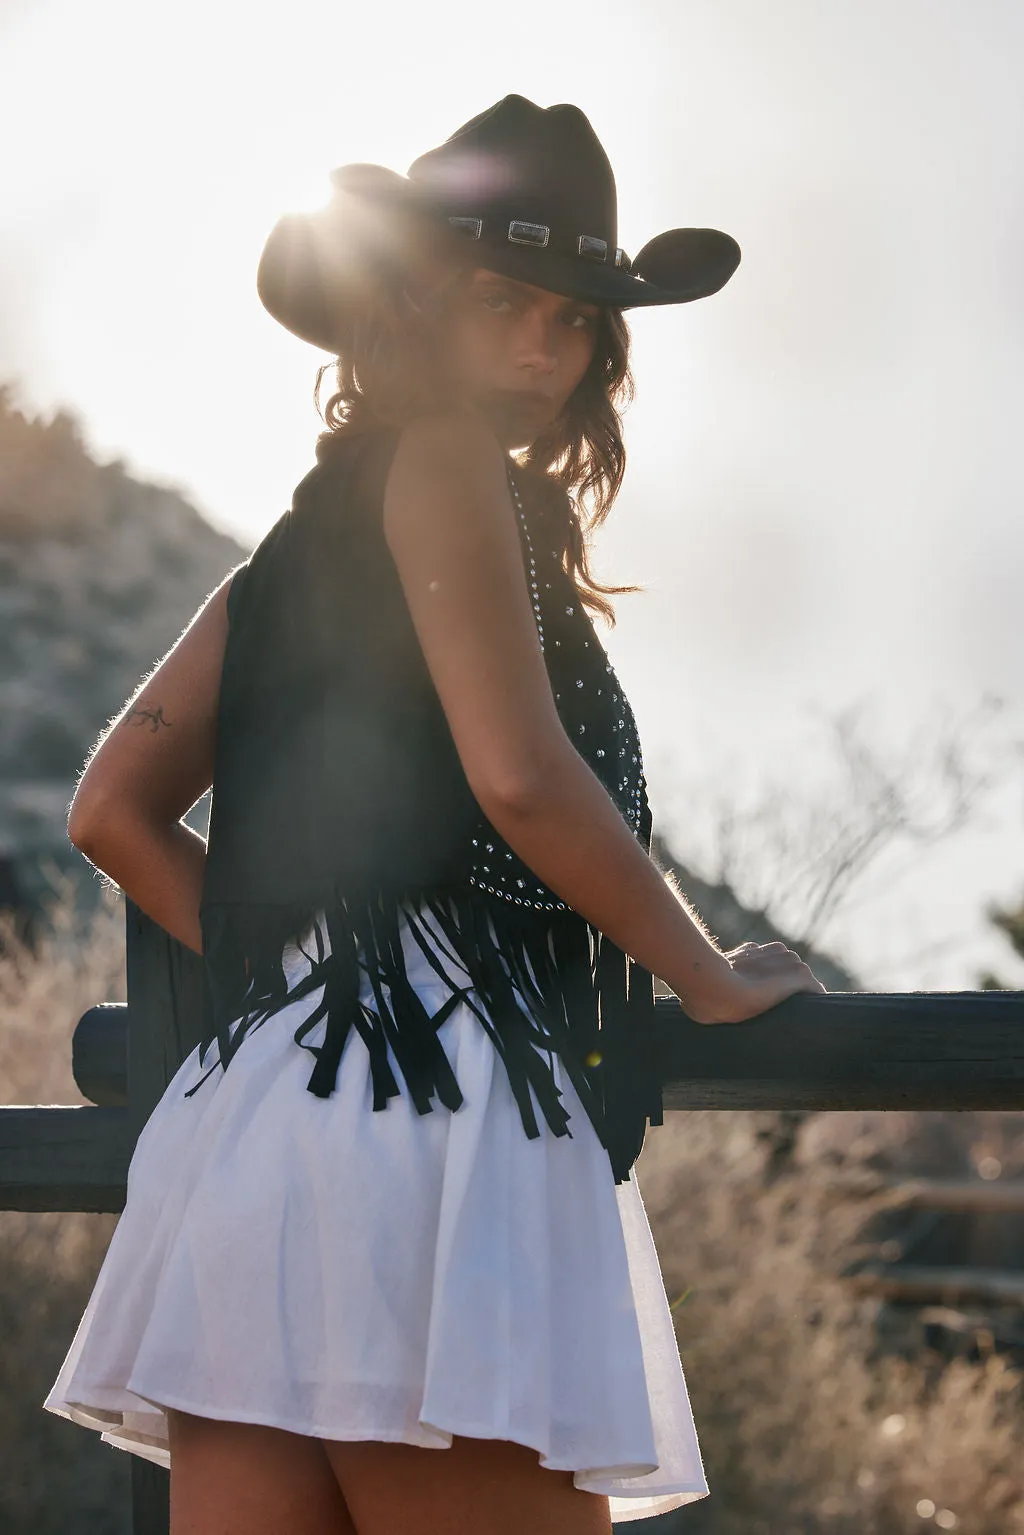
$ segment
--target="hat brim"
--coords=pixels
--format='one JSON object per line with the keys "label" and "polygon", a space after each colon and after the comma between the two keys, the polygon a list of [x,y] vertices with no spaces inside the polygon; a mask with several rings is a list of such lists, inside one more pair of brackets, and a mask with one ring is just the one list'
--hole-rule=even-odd
{"label": "hat brim", "polygon": [[278,220],[264,246],[257,272],[257,292],[267,312],[294,334],[327,352],[336,352],[341,310],[367,296],[374,274],[383,262],[401,265],[404,243],[403,218],[431,222],[453,253],[474,252],[479,266],[582,302],[623,309],[688,303],[718,292],[736,271],[741,255],[739,244],[729,235],[714,229],[681,228],[667,231],[647,243],[633,260],[631,271],[535,247],[478,239],[442,224],[437,209],[409,179],[378,165],[341,166],[330,174],[336,194],[328,205],[311,213],[287,213]]}
{"label": "hat brim", "polygon": [[[679,252],[682,258],[674,263],[661,261],[657,269],[665,278],[658,283],[639,274],[530,247],[502,246],[481,241],[474,243],[479,265],[552,292],[585,302],[623,309],[685,303],[709,296],[724,286],[740,262],[739,247],[731,237],[717,230],[678,230],[669,234],[713,236],[718,240],[705,240],[697,260],[692,250]],[[638,256],[634,269],[641,264]]]}

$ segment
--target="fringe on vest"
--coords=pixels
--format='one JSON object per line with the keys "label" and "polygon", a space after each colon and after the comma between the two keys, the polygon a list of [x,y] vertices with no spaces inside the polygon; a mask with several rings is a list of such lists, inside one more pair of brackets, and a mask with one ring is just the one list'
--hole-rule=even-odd
{"label": "fringe on vest", "polygon": [[[527,1137],[541,1135],[533,1099],[554,1135],[572,1135],[552,1061],[558,1056],[611,1162],[616,1185],[626,1180],[643,1144],[646,1126],[664,1122],[653,977],[575,911],[546,913],[482,900],[478,891],[455,886],[394,895],[382,893],[358,902],[340,898],[320,906],[331,947],[326,955],[320,928],[306,908],[222,903],[204,906],[201,920],[207,976],[200,1065],[216,1041],[220,1058],[185,1095],[193,1095],[219,1066],[226,1070],[244,1039],[283,1006],[323,988],[323,996],[295,1032],[294,1041],[316,1058],[307,1089],[322,1098],[335,1090],[342,1052],[355,1029],[370,1058],[374,1112],[401,1091],[388,1058],[389,1044],[418,1113],[431,1112],[434,1097],[454,1112],[464,1099],[436,1030],[462,1001],[476,1014],[503,1062]],[[407,977],[399,914],[451,994],[437,1012],[430,1014]],[[282,962],[287,943],[297,943],[311,967],[289,990]],[[469,986],[447,975],[445,957],[471,977]],[[362,975],[368,974],[376,1007],[360,1001]],[[306,1037],[326,1019],[323,1044],[309,1044]]]}

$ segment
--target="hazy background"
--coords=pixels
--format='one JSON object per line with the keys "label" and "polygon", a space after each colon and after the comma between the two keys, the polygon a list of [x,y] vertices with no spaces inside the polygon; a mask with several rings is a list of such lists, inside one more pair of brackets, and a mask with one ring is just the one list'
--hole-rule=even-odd
{"label": "hazy background", "polygon": [[[213,524],[254,544],[286,507],[314,452],[313,378],[325,355],[289,336],[259,305],[254,276],[263,241],[280,211],[323,200],[331,166],[368,159],[400,169],[498,97],[515,90],[545,106],[570,99],[586,110],[617,170],[621,243],[630,254],[666,226],[718,226],[738,238],[744,260],[718,296],[633,317],[637,401],[626,421],[627,484],[597,544],[597,575],[647,587],[618,601],[618,628],[601,633],[638,715],[656,822],[685,856],[714,870],[717,800],[756,804],[777,784],[799,813],[842,801],[847,789],[829,744],[828,718],[860,708],[863,740],[912,780],[919,765],[922,816],[940,808],[927,772],[940,722],[955,725],[991,785],[966,829],[928,849],[895,841],[824,935],[871,988],[970,987],[984,962],[1024,989],[1024,968],[982,916],[987,899],[1020,900],[1024,867],[1021,459],[1016,451],[1024,378],[1024,92],[1024,7],[1006,0],[679,0],[665,4],[353,7],[296,1],[278,10],[184,0],[171,9],[118,0],[0,4],[0,377],[15,377],[36,409],[73,408],[99,457],[122,457],[133,473],[179,488]],[[754,861],[730,872],[739,895],[771,896]]]}

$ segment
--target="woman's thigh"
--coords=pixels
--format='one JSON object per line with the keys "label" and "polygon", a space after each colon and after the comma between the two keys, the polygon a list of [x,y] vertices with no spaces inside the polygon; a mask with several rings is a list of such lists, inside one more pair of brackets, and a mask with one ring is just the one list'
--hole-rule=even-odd
{"label": "woman's thigh", "polygon": [[450,1449],[377,1442],[322,1441],[359,1535],[501,1535],[611,1535],[608,1498],[575,1488],[572,1473],[542,1468],[537,1451],[512,1442],[454,1435]]}
{"label": "woman's thigh", "polygon": [[170,1486],[170,1535],[355,1535],[355,1529],[320,1439],[260,1425],[218,1421],[168,1408],[171,1465]]}

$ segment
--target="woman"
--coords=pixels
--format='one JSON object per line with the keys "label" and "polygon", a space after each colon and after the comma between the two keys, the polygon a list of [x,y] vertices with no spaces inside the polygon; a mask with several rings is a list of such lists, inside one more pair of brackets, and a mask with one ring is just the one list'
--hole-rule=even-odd
{"label": "woman", "polygon": [[[170,1468],[173,1535],[478,1532],[588,1535],[704,1497],[707,1488],[655,1251],[632,1170],[647,1124],[661,1122],[652,976],[662,976],[697,1022],[741,1021],[818,982],[795,954],[778,944],[720,951],[650,858],[651,816],[633,715],[586,611],[612,612],[590,572],[579,509],[592,496],[594,524],[608,513],[625,465],[617,408],[630,389],[624,307],[689,301],[718,291],[739,263],[736,242],[714,230],[669,230],[630,261],[617,245],[614,178],[585,115],[508,96],[414,163],[406,179],[370,165],[341,168],[327,209],[278,221],[257,276],[262,302],[291,331],[339,356],[316,466],[249,561],[225,580],[98,745],[71,805],[71,840],[167,930],[204,955],[210,984],[203,1036],[148,1120],[131,1161],[126,1208],[47,1406]],[[208,846],[179,818],[213,784]]]}

